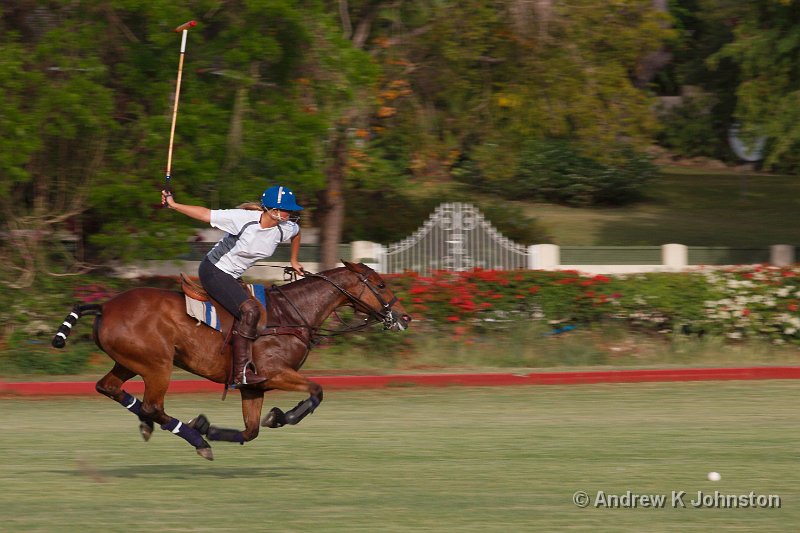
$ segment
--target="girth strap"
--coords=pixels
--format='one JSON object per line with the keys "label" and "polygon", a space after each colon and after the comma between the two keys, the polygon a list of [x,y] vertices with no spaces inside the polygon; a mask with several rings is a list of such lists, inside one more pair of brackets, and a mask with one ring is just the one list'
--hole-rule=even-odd
{"label": "girth strap", "polygon": [[310,335],[307,328],[292,326],[273,326],[267,325],[266,327],[262,328],[258,331],[259,336],[282,335],[293,335],[303,342],[308,347],[310,344]]}

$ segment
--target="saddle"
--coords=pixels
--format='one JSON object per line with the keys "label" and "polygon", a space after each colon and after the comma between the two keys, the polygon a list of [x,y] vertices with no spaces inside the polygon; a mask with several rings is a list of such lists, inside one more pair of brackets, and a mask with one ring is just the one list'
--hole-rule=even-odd
{"label": "saddle", "polygon": [[180,272],[181,287],[182,291],[188,296],[196,300],[203,302],[211,300],[204,288],[187,276],[184,272]]}

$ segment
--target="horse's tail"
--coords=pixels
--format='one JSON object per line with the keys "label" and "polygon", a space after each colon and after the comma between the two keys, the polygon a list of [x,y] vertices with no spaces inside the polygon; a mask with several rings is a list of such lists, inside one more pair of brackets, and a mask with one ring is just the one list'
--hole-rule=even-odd
{"label": "horse's tail", "polygon": [[51,345],[57,348],[62,348],[66,345],[66,340],[75,324],[80,317],[84,315],[102,315],[102,306],[98,304],[75,304],[72,310],[59,328],[52,340]]}

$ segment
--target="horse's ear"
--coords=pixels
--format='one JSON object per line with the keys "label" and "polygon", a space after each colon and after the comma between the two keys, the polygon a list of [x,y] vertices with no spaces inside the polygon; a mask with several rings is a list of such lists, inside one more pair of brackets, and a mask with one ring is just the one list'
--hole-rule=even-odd
{"label": "horse's ear", "polygon": [[348,270],[350,270],[354,272],[357,272],[357,270],[354,264],[351,262],[346,261],[342,259],[340,259],[340,260]]}

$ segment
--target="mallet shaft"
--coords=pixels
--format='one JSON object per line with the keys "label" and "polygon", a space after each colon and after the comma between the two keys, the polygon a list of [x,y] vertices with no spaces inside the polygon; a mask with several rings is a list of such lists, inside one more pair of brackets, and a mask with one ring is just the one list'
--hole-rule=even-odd
{"label": "mallet shaft", "polygon": [[184,59],[184,53],[181,53],[179,60],[179,64],[175,96],[173,110],[169,144],[167,166],[166,170],[167,182],[171,175],[171,169],[173,148],[176,124],[177,115],[180,92],[182,76],[182,71]]}
{"label": "mallet shaft", "polygon": [[170,190],[170,184],[172,160],[173,149],[180,92],[182,77],[182,72],[184,60],[188,29],[196,26],[196,21],[191,20],[175,28],[174,32],[182,32],[182,36],[179,60],[178,71],[174,101],[168,151],[168,157],[166,169],[166,182],[165,186],[166,190]]}

